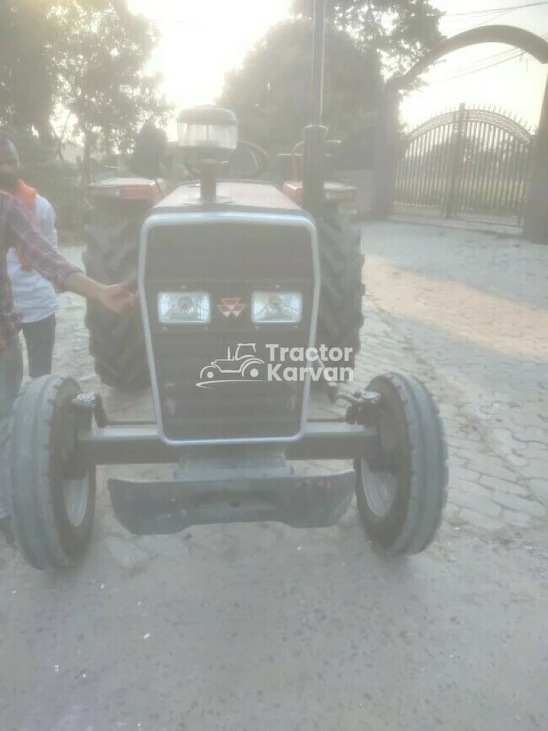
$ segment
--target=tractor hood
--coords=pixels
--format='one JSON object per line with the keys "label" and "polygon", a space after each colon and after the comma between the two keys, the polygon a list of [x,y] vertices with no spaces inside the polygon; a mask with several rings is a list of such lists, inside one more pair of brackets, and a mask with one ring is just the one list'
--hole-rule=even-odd
{"label": "tractor hood", "polygon": [[219,185],[218,194],[225,202],[203,205],[198,201],[199,189],[191,185],[182,186],[155,206],[143,224],[140,244],[139,277],[144,327],[155,407],[162,440],[170,444],[267,443],[290,442],[303,436],[310,380],[307,364],[307,351],[314,346],[319,293],[319,264],[315,226],[309,217],[275,188],[269,185],[232,182]]}

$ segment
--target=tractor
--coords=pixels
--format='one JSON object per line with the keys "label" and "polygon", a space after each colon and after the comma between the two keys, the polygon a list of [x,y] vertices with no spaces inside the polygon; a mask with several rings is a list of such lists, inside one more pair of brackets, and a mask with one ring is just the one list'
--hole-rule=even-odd
{"label": "tractor", "polygon": [[[224,179],[221,174],[238,146],[238,122],[231,111],[203,106],[180,114],[178,139],[193,161],[198,177],[167,192],[159,181],[135,180],[126,186],[124,202],[147,206],[134,220],[131,237],[121,221],[118,251],[108,248],[108,275],[118,279],[136,270],[140,308],[118,326],[105,316],[103,327],[112,327],[111,344],[131,369],[133,357],[144,357],[143,371],[132,371],[132,384],[143,383],[145,366],[149,376],[155,415],[153,422],[112,420],[98,394],[85,392],[72,377],[44,376],[24,384],[13,407],[10,432],[11,510],[15,536],[27,562],[37,570],[62,570],[79,564],[85,558],[93,535],[97,467],[112,465],[175,464],[171,479],[107,478],[111,506],[119,523],[132,535],[169,535],[196,525],[276,521],[296,529],[334,526],[346,514],[354,498],[368,539],[384,555],[403,556],[423,552],[436,537],[447,499],[448,476],[446,440],[438,409],[430,392],[415,376],[393,373],[377,375],[365,386],[326,376],[326,390],[338,415],[315,419],[311,413],[311,385],[334,364],[339,367],[350,362],[359,316],[355,313],[350,334],[336,329],[336,340],[330,340],[327,325],[321,325],[322,295],[330,283],[322,250],[328,237],[354,251],[354,235],[343,236],[329,220],[328,194],[338,195],[337,185],[324,185],[326,129],[321,124],[322,75],[326,0],[317,0],[315,20],[314,100],[311,124],[304,131],[303,180],[284,191],[266,181]],[[249,377],[208,378],[208,367],[241,358],[250,364]],[[304,460],[339,460],[351,463],[338,471],[298,473],[293,463]],[[135,344],[126,338],[130,317],[135,337]],[[356,264],[361,282],[361,261],[356,249]],[[103,363],[105,375],[114,361]]]}

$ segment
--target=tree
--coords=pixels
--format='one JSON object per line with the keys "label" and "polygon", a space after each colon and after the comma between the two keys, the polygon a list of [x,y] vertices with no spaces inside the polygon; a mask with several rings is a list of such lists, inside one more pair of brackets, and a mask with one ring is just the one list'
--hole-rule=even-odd
{"label": "tree", "polygon": [[[380,53],[383,69],[386,76],[400,75],[406,72],[426,53],[441,43],[444,38],[439,29],[439,22],[443,13],[433,7],[429,0],[328,0],[328,18],[333,21],[338,28],[348,33],[360,49]],[[308,18],[313,16],[314,0],[293,0],[292,10],[295,15]]]}
{"label": "tree", "polygon": [[84,140],[88,153],[98,145],[107,154],[115,151],[126,152],[146,117],[163,124],[170,107],[158,90],[161,77],[147,74],[146,66],[158,41],[158,32],[147,19],[129,13],[126,0],[12,0],[0,5],[0,123],[33,128],[42,140],[55,141],[54,123],[60,123],[63,137],[66,130],[73,139]]}
{"label": "tree", "polygon": [[29,0],[14,0],[10,3],[0,3],[0,123],[4,125],[13,125],[17,127],[32,127],[37,131],[41,141],[51,144],[54,139],[54,135],[50,120],[53,112],[54,98],[54,74],[52,66],[51,51],[56,41],[55,30],[46,20],[46,4]]}
{"label": "tree", "polygon": [[[274,26],[246,57],[242,67],[225,76],[225,84],[218,103],[234,110],[240,122],[241,137],[262,146],[272,154],[290,151],[296,143],[302,139],[303,127],[310,123],[313,34],[310,22],[303,19],[293,19]],[[375,57],[358,49],[346,33],[331,27],[326,32],[325,91],[324,98],[324,122],[328,127],[330,137],[342,139],[359,130],[366,130],[373,122],[379,95],[382,89],[382,79]]]}
{"label": "tree", "polygon": [[83,138],[88,149],[99,144],[107,155],[115,151],[128,152],[138,131],[147,117],[163,124],[170,108],[158,89],[162,77],[145,73],[146,65],[158,41],[157,31],[149,21],[128,11],[125,0],[65,0],[52,4],[48,17],[55,24],[62,39],[54,53],[58,79],[57,102],[59,110],[70,114],[74,117],[73,134]]}

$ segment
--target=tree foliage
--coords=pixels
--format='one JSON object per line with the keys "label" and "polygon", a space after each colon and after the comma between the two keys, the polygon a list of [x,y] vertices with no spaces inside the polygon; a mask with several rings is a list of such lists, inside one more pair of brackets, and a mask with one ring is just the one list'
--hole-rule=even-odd
{"label": "tree foliage", "polygon": [[0,3],[0,123],[21,127],[32,126],[37,130],[42,140],[51,141],[53,133],[50,121],[53,112],[55,84],[51,54],[56,38],[54,29],[46,20],[46,4],[33,2],[29,0],[15,0]]}
{"label": "tree foliage", "polygon": [[[313,39],[311,23],[305,20],[298,19],[283,22],[272,28],[246,57],[241,68],[227,75],[219,103],[234,110],[240,122],[241,137],[260,145],[271,153],[289,152],[302,137],[304,125],[310,124]],[[342,139],[359,130],[366,129],[373,121],[382,84],[380,71],[374,57],[359,50],[345,33],[330,26],[326,34],[326,56],[324,86],[324,109],[323,122],[328,128],[330,138]]]}
{"label": "tree foliage", "polygon": [[58,105],[74,116],[76,130],[80,130],[84,137],[101,143],[107,155],[115,149],[126,153],[146,117],[164,123],[169,106],[158,92],[160,77],[147,74],[145,67],[158,41],[157,32],[146,19],[131,14],[124,3],[117,0],[64,0],[59,3],[54,3],[48,15],[56,25],[63,39],[56,50],[55,58],[58,74]]}
{"label": "tree foliage", "polygon": [[159,91],[160,77],[147,74],[146,66],[158,41],[157,32],[148,20],[130,13],[125,0],[12,0],[0,9],[0,122],[32,126],[43,140],[52,139],[54,123],[61,135],[69,131],[72,138],[86,142],[87,147],[100,147],[107,153],[116,150],[125,153],[145,118],[149,117],[161,123],[165,120],[169,107]]}
{"label": "tree foliage", "polygon": [[[444,37],[439,29],[439,22],[443,14],[433,6],[429,0],[328,0],[328,17],[336,26],[350,35],[360,49],[380,53],[385,77],[402,74],[409,70],[421,57],[441,43]],[[314,11],[315,0],[293,0],[292,9],[296,15],[311,18]]]}

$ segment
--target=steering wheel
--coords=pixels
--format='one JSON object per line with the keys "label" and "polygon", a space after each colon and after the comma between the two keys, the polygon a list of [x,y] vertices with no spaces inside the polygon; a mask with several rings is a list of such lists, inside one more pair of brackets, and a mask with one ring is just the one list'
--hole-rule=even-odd
{"label": "steering wheel", "polygon": [[[294,180],[300,180],[302,176],[299,171],[297,165],[297,160],[296,156],[304,146],[304,141],[299,141],[294,147],[292,151],[292,164],[293,170]],[[331,149],[336,149],[342,144],[341,140],[334,139],[330,139],[325,141],[325,151],[327,152]]]}
{"label": "steering wheel", "polygon": [[[269,159],[267,152],[256,144],[241,140],[231,157],[228,163],[228,177],[232,178],[257,179],[268,169]],[[248,159],[251,163],[251,166],[244,164]]]}
{"label": "steering wheel", "polygon": [[[229,160],[225,161],[221,164],[221,177],[240,179],[255,179],[259,177],[268,169],[269,159],[267,152],[257,145],[246,141],[240,140],[236,149],[230,156]],[[193,150],[186,150],[183,160],[184,165],[193,178],[198,179],[200,176],[200,169],[197,151]],[[250,161],[252,165],[246,165],[246,161]]]}
{"label": "steering wheel", "polygon": [[200,170],[198,158],[197,151],[193,149],[185,149],[182,155],[182,163],[187,172],[190,174],[191,178],[196,180],[200,178]]}

